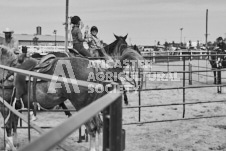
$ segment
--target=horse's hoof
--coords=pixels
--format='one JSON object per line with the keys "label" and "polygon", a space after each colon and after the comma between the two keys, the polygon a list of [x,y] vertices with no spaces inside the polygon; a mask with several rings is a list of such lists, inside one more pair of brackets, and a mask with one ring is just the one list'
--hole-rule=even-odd
{"label": "horse's hoof", "polygon": [[22,104],[21,104],[20,100],[17,100],[15,104],[15,109],[18,110],[22,108]]}
{"label": "horse's hoof", "polygon": [[79,139],[77,142],[77,143],[81,143],[83,141]]}
{"label": "horse's hoof", "polygon": [[35,116],[31,116],[30,120],[32,121],[36,121],[38,118]]}
{"label": "horse's hoof", "polygon": [[68,118],[72,116],[72,114],[68,114],[68,116],[67,114]]}
{"label": "horse's hoof", "polygon": [[5,151],[13,151],[13,150],[8,143],[7,145],[6,143]]}
{"label": "horse's hoof", "polygon": [[20,145],[21,144],[17,143],[13,145],[18,149],[20,146]]}

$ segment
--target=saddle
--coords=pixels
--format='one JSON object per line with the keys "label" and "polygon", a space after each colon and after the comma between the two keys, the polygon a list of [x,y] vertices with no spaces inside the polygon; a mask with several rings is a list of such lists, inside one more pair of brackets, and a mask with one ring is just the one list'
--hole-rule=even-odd
{"label": "saddle", "polygon": [[41,73],[45,73],[49,71],[52,67],[54,63],[54,61],[53,61],[56,57],[56,56],[52,54],[48,54],[50,55],[47,55],[42,58],[41,59],[34,68],[33,70],[32,68],[32,71],[36,71]]}
{"label": "saddle", "polygon": [[[21,64],[17,66],[17,68],[26,70],[31,71],[33,71],[41,73],[45,73],[47,72],[52,68],[53,64],[54,61],[53,61],[56,57],[56,56],[52,54],[48,54],[50,55],[47,55],[40,59],[40,61],[37,60],[33,58],[24,58],[24,60],[20,60]],[[27,77],[26,80],[27,81],[28,81]]]}

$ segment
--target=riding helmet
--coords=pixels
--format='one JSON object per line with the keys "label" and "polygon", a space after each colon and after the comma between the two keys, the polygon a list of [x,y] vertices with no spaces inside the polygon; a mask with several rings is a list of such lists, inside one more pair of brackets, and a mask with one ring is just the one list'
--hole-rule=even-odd
{"label": "riding helmet", "polygon": [[223,38],[222,37],[218,37],[217,40],[218,41],[223,40]]}
{"label": "riding helmet", "polygon": [[98,28],[96,26],[92,26],[90,32],[94,31],[98,32]]}
{"label": "riding helmet", "polygon": [[71,19],[71,23],[74,24],[78,24],[80,22],[78,21],[82,21],[81,20],[79,16],[73,16]]}

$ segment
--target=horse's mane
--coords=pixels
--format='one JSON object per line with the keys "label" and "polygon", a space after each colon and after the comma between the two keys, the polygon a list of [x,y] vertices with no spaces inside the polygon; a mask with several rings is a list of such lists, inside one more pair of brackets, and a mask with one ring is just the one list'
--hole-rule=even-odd
{"label": "horse's mane", "polygon": [[112,50],[116,47],[118,40],[117,38],[115,41],[104,47],[105,50],[107,54],[111,55],[113,53]]}
{"label": "horse's mane", "polygon": [[[123,37],[119,36],[115,36],[116,38],[116,40],[108,45],[104,47],[105,50],[107,54],[110,54],[108,55],[115,57],[113,56],[118,56],[118,57],[122,55],[124,49],[128,47],[128,46],[125,40],[127,36]],[[114,52],[115,48],[118,44],[120,47],[120,48],[115,51],[117,52]]]}

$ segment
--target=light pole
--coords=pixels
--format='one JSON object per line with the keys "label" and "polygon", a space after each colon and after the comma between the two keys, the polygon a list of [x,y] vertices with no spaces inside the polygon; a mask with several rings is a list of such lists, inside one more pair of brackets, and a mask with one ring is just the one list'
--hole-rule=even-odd
{"label": "light pole", "polygon": [[55,47],[56,45],[56,38],[57,30],[54,30],[53,32],[55,35]]}
{"label": "light pole", "polygon": [[66,0],[66,10],[65,17],[66,15],[65,20],[65,51],[69,53],[68,48],[68,18],[69,4],[69,0]]}
{"label": "light pole", "polygon": [[182,32],[183,28],[180,28],[181,32],[180,40],[182,44]]}

